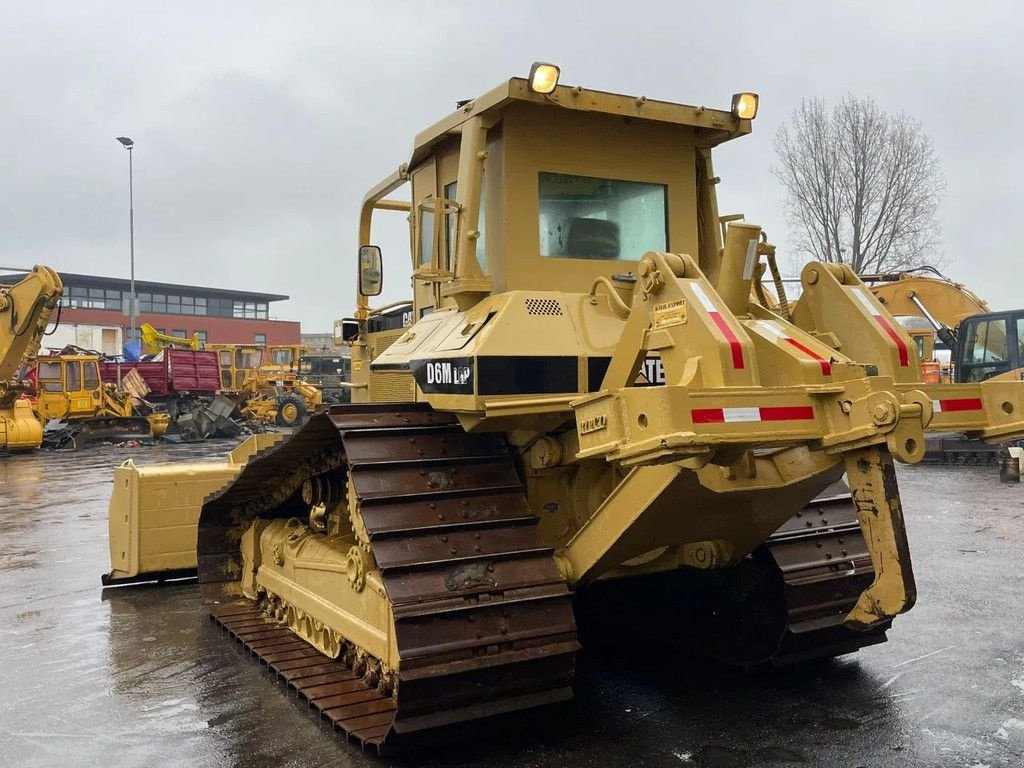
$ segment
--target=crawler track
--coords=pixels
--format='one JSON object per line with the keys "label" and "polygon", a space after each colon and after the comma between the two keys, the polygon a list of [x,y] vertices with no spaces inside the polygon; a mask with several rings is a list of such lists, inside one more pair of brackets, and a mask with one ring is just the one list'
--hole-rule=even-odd
{"label": "crawler track", "polygon": [[396,705],[392,698],[369,686],[360,677],[338,660],[329,659],[285,627],[270,619],[251,601],[241,601],[213,606],[210,616],[248,651],[262,662],[282,684],[295,691],[328,722],[364,747],[379,748],[395,720]]}
{"label": "crawler track", "polygon": [[[200,528],[200,581],[222,602],[212,608],[212,616],[336,726],[367,747],[390,750],[427,733],[433,738],[454,724],[570,699],[577,640],[570,594],[530,512],[515,466],[502,435],[467,435],[454,419],[420,405],[340,406],[246,468],[233,485],[205,508]],[[344,470],[358,502],[359,515],[392,607],[400,661],[395,695],[383,695],[340,662],[331,660],[264,615],[259,605],[238,599],[225,579],[237,557],[236,532],[254,517],[290,517],[303,480]]]}
{"label": "crawler track", "polygon": [[766,544],[767,551],[782,575],[786,617],[786,626],[779,648],[769,661],[781,665],[848,653],[869,645],[885,642],[891,621],[863,633],[843,627],[842,621],[874,578],[872,562],[848,490],[842,486],[835,487],[815,500],[777,530]]}
{"label": "crawler track", "polygon": [[[502,435],[465,433],[453,417],[417,404],[340,406],[315,417],[289,440],[266,451],[204,507],[199,534],[199,572],[205,598],[212,599],[211,617],[331,724],[364,747],[384,752],[398,751],[412,743],[451,739],[458,724],[569,699],[578,641],[571,597],[527,503],[514,460]],[[734,569],[700,574],[668,573],[603,585],[622,592],[621,611],[599,595],[597,612],[612,623],[611,635],[618,636],[650,602],[651,630],[664,632],[677,612],[688,617],[683,632],[706,620],[712,630],[702,650],[734,664],[789,663],[842,654],[885,640],[886,625],[861,634],[845,628],[843,619],[874,575],[849,494],[839,491],[816,500],[779,529],[756,553]],[[330,659],[263,611],[265,606],[239,597],[239,535],[253,519],[309,515],[300,498],[304,481],[343,482],[357,509],[356,531],[370,547],[392,609],[399,662],[395,688],[381,685],[348,654]]]}

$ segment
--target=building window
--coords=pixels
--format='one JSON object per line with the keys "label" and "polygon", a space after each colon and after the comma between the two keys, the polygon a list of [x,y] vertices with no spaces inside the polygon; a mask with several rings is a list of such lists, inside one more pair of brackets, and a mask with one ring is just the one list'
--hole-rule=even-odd
{"label": "building window", "polygon": [[187,338],[187,334],[186,330],[178,329],[172,329],[171,336],[175,338],[185,339]]}
{"label": "building window", "polygon": [[207,315],[207,302],[206,298],[198,297],[194,299],[195,305],[195,315]]}
{"label": "building window", "polygon": [[266,334],[262,333],[255,333],[254,336],[254,343],[260,345],[265,345],[267,340],[266,338]]}
{"label": "building window", "polygon": [[152,312],[152,294],[148,293],[138,293],[139,305],[139,309],[140,313],[147,313]]}
{"label": "building window", "polygon": [[133,328],[135,329],[128,328],[125,333],[127,341],[137,341],[141,339],[141,332],[139,328]]}
{"label": "building window", "polygon": [[167,297],[163,294],[152,294],[152,312],[163,314],[167,313]]}
{"label": "building window", "polygon": [[207,331],[203,330],[200,330],[196,332],[199,340],[201,344],[205,346],[208,340]]}
{"label": "building window", "polygon": [[259,319],[264,319],[264,320],[268,318],[268,307],[267,303],[263,302],[256,303],[256,318]]}
{"label": "building window", "polygon": [[163,328],[157,328],[156,330],[158,334],[165,335],[165,329]]}
{"label": "building window", "polygon": [[167,297],[167,313],[176,315],[181,314],[181,300],[179,296],[169,295]]}
{"label": "building window", "polygon": [[233,305],[231,300],[219,298],[212,298],[207,301],[207,314],[211,316],[224,317],[233,317]]}

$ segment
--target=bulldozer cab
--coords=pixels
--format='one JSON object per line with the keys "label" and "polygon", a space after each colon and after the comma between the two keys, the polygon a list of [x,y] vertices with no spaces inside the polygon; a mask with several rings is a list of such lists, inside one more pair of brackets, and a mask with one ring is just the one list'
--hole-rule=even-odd
{"label": "bulldozer cab", "polygon": [[256,346],[229,344],[207,344],[205,350],[217,352],[222,390],[238,391],[243,388],[247,380],[257,375],[263,363],[265,352],[264,348]]}
{"label": "bulldozer cab", "polygon": [[999,377],[1024,380],[1024,310],[979,314],[967,318],[961,322],[956,335],[957,341],[955,364],[955,378],[958,383],[977,382]]}
{"label": "bulldozer cab", "polygon": [[[692,254],[707,275],[714,277],[721,241],[710,151],[716,145],[749,132],[752,112],[714,110],[576,88],[556,87],[552,93],[537,93],[528,80],[515,77],[417,135],[411,161],[368,193],[362,208],[360,234],[363,245],[371,243],[371,223],[376,210],[402,211],[409,217],[412,284],[410,325],[441,311],[465,311],[486,296],[516,290],[579,292],[619,276],[631,281],[639,259],[649,251]],[[369,365],[402,334],[394,329],[374,329],[367,296],[373,292],[359,294],[356,319],[364,323],[353,353],[354,400],[395,400],[395,386],[389,385],[387,399],[377,394],[376,377],[396,375],[386,370],[367,371]],[[401,187],[409,191],[409,202],[387,198]],[[488,320],[484,319],[463,338],[467,342]],[[538,303],[533,312],[554,311]],[[415,397],[411,385],[402,400]]]}
{"label": "bulldozer cab", "polygon": [[83,417],[94,415],[101,409],[103,403],[102,388],[98,364],[99,356],[83,355],[55,355],[38,357],[37,364],[38,396],[36,409],[43,420]]}

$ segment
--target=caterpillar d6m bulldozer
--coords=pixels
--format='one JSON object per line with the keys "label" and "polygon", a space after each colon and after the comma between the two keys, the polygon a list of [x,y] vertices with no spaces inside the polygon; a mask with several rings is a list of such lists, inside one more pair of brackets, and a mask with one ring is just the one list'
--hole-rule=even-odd
{"label": "caterpillar d6m bulldozer", "polygon": [[[725,111],[557,85],[557,67],[536,64],[529,78],[508,80],[417,135],[410,159],[366,194],[361,208],[356,314],[342,326],[352,350],[352,402],[316,415],[292,436],[258,453],[202,505],[197,534],[198,577],[213,618],[339,729],[369,748],[395,749],[425,737],[468,732],[449,726],[569,699],[578,647],[577,618],[627,630],[652,602],[655,630],[693,634],[711,655],[739,664],[782,663],[846,653],[883,640],[893,618],[914,605],[915,586],[893,460],[920,461],[936,395],[918,385],[916,351],[906,335],[852,272],[814,264],[804,271],[807,300],[780,314],[751,299],[774,253],[757,225],[719,219],[711,151],[750,132],[758,98],[744,92]],[[396,327],[368,303],[382,288],[382,254],[370,244],[374,214],[398,210],[410,222],[412,304]],[[990,435],[1024,430],[1020,390],[970,391],[983,401],[974,426]],[[166,466],[137,481],[189,489],[189,469]],[[111,506],[111,521],[133,514],[128,494]],[[823,496],[846,472],[850,491]]]}

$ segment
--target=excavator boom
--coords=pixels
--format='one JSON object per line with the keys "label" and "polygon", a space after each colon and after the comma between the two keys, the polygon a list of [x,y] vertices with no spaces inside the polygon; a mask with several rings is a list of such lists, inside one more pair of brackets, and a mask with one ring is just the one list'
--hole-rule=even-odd
{"label": "excavator boom", "polygon": [[59,304],[63,290],[62,280],[54,270],[45,266],[36,266],[18,282],[8,287],[0,287],[0,452],[34,450],[41,446],[42,430],[29,402],[20,396],[27,390],[25,384],[17,378],[19,370],[37,354],[52,312]]}
{"label": "excavator boom", "polygon": [[57,306],[62,295],[63,285],[59,275],[49,267],[36,266],[20,281],[9,287],[0,288],[0,387],[8,385],[20,367],[37,353],[52,311]]}

